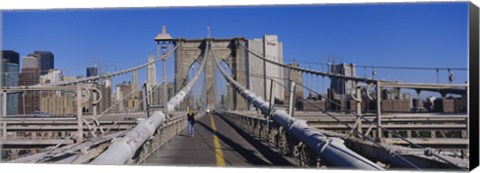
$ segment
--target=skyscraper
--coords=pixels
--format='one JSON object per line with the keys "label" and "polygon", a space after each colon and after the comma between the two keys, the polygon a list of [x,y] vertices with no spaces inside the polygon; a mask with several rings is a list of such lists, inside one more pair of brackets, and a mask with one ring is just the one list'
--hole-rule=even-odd
{"label": "skyscraper", "polygon": [[131,108],[133,110],[137,110],[139,109],[141,105],[137,103],[139,103],[141,99],[140,98],[140,92],[138,86],[138,71],[133,71],[132,76],[132,92],[133,92],[132,96],[129,101],[129,108]]}
{"label": "skyscraper", "polygon": [[[2,77],[1,86],[18,86],[19,78],[19,55],[17,52],[9,50],[4,50],[6,51],[2,51],[2,69],[1,74],[3,75]],[[13,115],[18,114],[18,96],[20,96],[16,93],[9,93],[11,94],[7,94],[7,115]]]}
{"label": "skyscraper", "polygon": [[[332,78],[331,82],[330,87],[336,94],[350,94],[355,91],[354,90],[354,82],[350,80],[346,80],[338,78]],[[331,73],[336,74],[352,77],[356,76],[355,64],[350,64],[340,63],[342,64],[335,65],[331,65],[330,69]]]}
{"label": "skyscraper", "polygon": [[2,60],[4,60],[8,62],[13,63],[18,65],[19,63],[19,53],[16,52],[11,50],[2,50]]}
{"label": "skyscraper", "polygon": [[57,83],[63,81],[63,74],[61,70],[49,70],[47,74],[43,75],[40,76],[40,83],[44,84],[51,83]]}
{"label": "skyscraper", "polygon": [[95,65],[94,67],[88,67],[86,70],[86,77],[97,76],[98,74],[98,69]]}
{"label": "skyscraper", "polygon": [[[35,111],[39,110],[40,106],[39,99],[39,92],[37,91],[26,91],[19,97],[18,110],[19,114],[30,114]],[[39,83],[39,70],[37,69],[22,69],[22,72],[20,73],[19,80],[19,86],[29,86],[34,85]]]}
{"label": "skyscraper", "polygon": [[[43,75],[40,75],[40,79],[39,79],[41,84],[57,83],[63,81],[63,72],[60,70],[49,70],[47,74]],[[61,96],[62,91],[43,91],[41,95],[41,97],[51,96],[54,95]]]}
{"label": "skyscraper", "polygon": [[27,57],[23,57],[22,60],[23,64],[22,62],[22,69],[38,69],[39,71],[38,60],[39,62],[38,58],[37,58],[33,56],[25,56]]}
{"label": "skyscraper", "polygon": [[38,66],[37,66],[40,71],[40,74],[43,75],[48,73],[48,70],[53,69],[54,69],[54,55],[52,52],[48,51],[34,51],[34,53],[28,55],[28,56],[32,56],[38,59]]}
{"label": "skyscraper", "polygon": [[148,63],[153,63],[149,65],[148,66],[147,83],[149,88],[151,89],[152,88],[156,85],[156,67],[154,61],[154,57],[151,53],[148,58]]}
{"label": "skyscraper", "polygon": [[[290,87],[290,83],[288,80],[288,79],[290,75],[290,80],[294,81],[295,83],[303,85],[303,76],[301,72],[293,70],[290,71],[288,68],[283,68],[284,74],[284,78],[286,78],[284,86],[288,87],[289,85]],[[303,99],[304,93],[303,87],[297,85],[296,89],[295,90],[295,97],[293,98],[302,97]],[[284,91],[285,100],[283,101],[288,102],[290,94],[290,91],[286,89]],[[299,64],[295,62],[292,63],[287,65],[289,65],[293,67],[299,67]]]}
{"label": "skyscraper", "polygon": [[[22,58],[23,63],[21,72],[19,78],[19,86],[29,86],[37,84],[40,82],[40,71],[38,67],[38,58],[32,56],[28,56]],[[40,110],[40,97],[38,91],[26,91],[19,97],[18,106],[18,110],[19,114],[31,114],[32,112]]]}
{"label": "skyscraper", "polygon": [[[267,77],[273,77],[275,81],[283,84],[284,80],[280,79],[284,77],[284,72],[282,68],[273,64],[266,62],[266,68],[264,68],[264,63],[265,62],[249,52],[248,57],[249,74],[250,72],[249,81],[250,89],[257,95],[262,97],[269,97],[271,81]],[[254,39],[248,40],[248,48],[257,54],[275,62],[283,63],[283,46],[282,42],[278,41],[277,35],[264,35],[263,39]],[[273,90],[272,97],[277,99],[284,100],[283,87],[276,85]],[[264,74],[267,76],[266,87],[265,86],[265,82],[263,78]]]}
{"label": "skyscraper", "polygon": [[111,100],[112,94],[112,79],[110,78],[106,79],[103,79],[101,85],[99,85],[99,89],[101,90],[102,95],[102,99],[99,106],[99,112],[103,112],[108,109],[111,105],[112,104]]}
{"label": "skyscraper", "polygon": [[133,98],[137,99],[139,98],[138,81],[138,71],[133,71],[132,74],[132,90],[136,91],[132,94]]}
{"label": "skyscraper", "polygon": [[116,89],[116,95],[115,100],[120,102],[118,111],[124,111],[129,108],[129,101],[132,97],[133,96],[129,95],[132,91],[132,86],[131,82],[124,82],[120,84],[117,84]]}

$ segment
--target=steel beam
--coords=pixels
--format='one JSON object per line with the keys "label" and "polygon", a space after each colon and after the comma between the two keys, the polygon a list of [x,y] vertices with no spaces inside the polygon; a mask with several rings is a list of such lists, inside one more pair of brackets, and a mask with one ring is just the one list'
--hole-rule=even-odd
{"label": "steel beam", "polygon": [[[408,140],[416,144],[423,145],[430,145],[449,146],[453,145],[458,146],[465,146],[461,148],[463,148],[468,149],[469,139],[453,138],[434,138],[430,139],[420,138],[408,138]],[[401,139],[395,138],[385,138],[384,141],[385,143],[390,144],[404,145],[408,145],[410,144]]]}
{"label": "steel beam", "polygon": [[[7,107],[7,92],[3,91],[2,94],[2,109],[1,107],[2,113],[2,118],[0,120],[6,117]],[[2,134],[2,138],[5,139],[7,138],[7,127],[6,123],[3,123]]]}
{"label": "steel beam", "polygon": [[377,141],[380,141],[382,137],[381,120],[382,119],[381,114],[381,85],[380,87],[381,82],[379,81],[377,81],[376,84],[376,98],[377,112],[376,122],[378,126],[377,127]]}
{"label": "steel beam", "polygon": [[[361,120],[362,112],[362,101],[361,91],[360,87],[356,87],[356,117],[357,115],[356,121],[357,129],[359,133],[362,133],[362,127],[361,129],[362,123],[362,118]],[[358,137],[360,137],[360,135],[355,135]]]}
{"label": "steel beam", "polygon": [[[465,130],[467,129],[467,125],[465,124],[383,124],[382,127],[391,130]],[[322,124],[306,122],[312,127],[313,127],[321,129],[342,130],[350,130],[348,127],[342,124],[333,124],[335,125],[327,124]],[[361,128],[366,129],[370,126],[367,124],[365,124],[361,126]]]}
{"label": "steel beam", "polygon": [[77,135],[77,139],[76,143],[80,143],[83,142],[83,114],[82,109],[83,105],[82,98],[82,87],[81,85],[77,85],[76,93],[77,113],[77,122],[78,128]]}
{"label": "steel beam", "polygon": [[[68,131],[72,132],[77,131],[77,135],[80,128],[81,131],[86,130],[88,130],[89,129],[87,125],[84,125],[79,128],[79,126],[77,125],[69,125],[65,126],[25,126],[14,126],[8,127],[7,125],[7,132],[29,131]],[[122,130],[131,129],[131,127],[134,125],[107,125],[102,127],[111,128],[115,127],[114,129]]]}
{"label": "steel beam", "polygon": [[291,81],[290,90],[289,103],[289,107],[288,111],[289,110],[288,114],[292,117],[294,117],[295,101],[294,97],[295,95],[295,90],[296,86],[294,81]]}
{"label": "steel beam", "polygon": [[18,139],[14,140],[8,139],[2,141],[2,145],[4,145],[4,148],[9,148],[9,146],[16,147],[14,146],[25,145],[33,146],[46,145],[56,145],[60,143],[65,144],[63,145],[73,144],[73,140],[57,139],[49,139],[45,140],[39,139]]}

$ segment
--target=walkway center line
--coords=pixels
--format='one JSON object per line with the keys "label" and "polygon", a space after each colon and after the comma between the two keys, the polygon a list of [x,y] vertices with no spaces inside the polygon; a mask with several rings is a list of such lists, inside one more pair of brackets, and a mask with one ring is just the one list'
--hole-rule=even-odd
{"label": "walkway center line", "polygon": [[224,158],[223,153],[221,149],[221,147],[217,134],[217,132],[214,120],[211,112],[209,112],[210,116],[212,129],[214,130],[213,139],[215,151],[216,160],[217,166],[225,166]]}

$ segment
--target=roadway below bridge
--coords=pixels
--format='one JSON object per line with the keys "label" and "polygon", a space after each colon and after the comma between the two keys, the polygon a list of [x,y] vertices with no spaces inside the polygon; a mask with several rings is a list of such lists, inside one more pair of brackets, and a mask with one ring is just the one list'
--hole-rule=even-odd
{"label": "roadway below bridge", "polygon": [[251,166],[260,167],[285,167],[297,165],[295,160],[288,158],[282,156],[276,152],[271,150],[268,146],[260,142],[253,137],[226,121],[218,114],[211,114],[200,117],[195,126],[195,137],[190,137],[188,133],[188,128],[184,129],[180,135],[178,135],[148,157],[143,164],[148,165],[181,166],[204,166],[247,167]]}

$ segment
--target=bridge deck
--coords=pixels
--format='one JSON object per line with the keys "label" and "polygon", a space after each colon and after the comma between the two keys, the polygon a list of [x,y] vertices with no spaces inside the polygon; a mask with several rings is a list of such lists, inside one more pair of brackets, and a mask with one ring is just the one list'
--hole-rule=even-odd
{"label": "bridge deck", "polygon": [[168,143],[163,146],[144,161],[144,165],[157,165],[196,166],[228,166],[226,167],[271,166],[290,166],[294,164],[294,161],[285,158],[276,153],[263,144],[234,126],[230,124],[218,115],[206,115],[200,118],[195,125],[195,137],[189,137],[187,129],[183,130],[181,135],[175,137]]}

